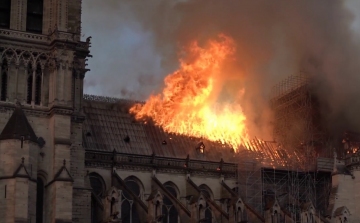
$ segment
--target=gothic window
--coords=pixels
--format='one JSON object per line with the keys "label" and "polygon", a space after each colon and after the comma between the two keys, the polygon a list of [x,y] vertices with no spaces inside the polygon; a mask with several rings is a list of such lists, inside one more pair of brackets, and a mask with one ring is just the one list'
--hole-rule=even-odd
{"label": "gothic window", "polygon": [[208,223],[212,223],[212,212],[209,206],[208,207],[208,203],[205,211],[205,220],[206,218],[205,222]]}
{"label": "gothic window", "polygon": [[103,180],[101,176],[96,173],[90,173],[89,176],[91,186],[93,191],[96,196],[101,197],[102,197],[105,190],[105,185]]}
{"label": "gothic window", "polygon": [[240,207],[238,207],[238,208],[235,212],[235,216],[236,222],[241,222],[242,220],[242,211]]}
{"label": "gothic window", "polygon": [[[133,203],[135,202],[132,198],[132,197],[128,192],[124,190],[122,196],[121,215],[122,223],[140,223],[140,221],[138,213],[136,209],[136,205]],[[134,177],[130,177],[124,180],[126,185],[133,193],[139,197],[140,197],[141,190],[139,184],[136,179],[132,178]]]}
{"label": "gothic window", "polygon": [[0,0],[0,28],[10,29],[10,20],[11,4],[11,0]]}
{"label": "gothic window", "polygon": [[40,105],[41,99],[42,76],[42,72],[40,64],[38,64],[36,69],[35,84],[35,103],[36,105]]}
{"label": "gothic window", "polygon": [[2,64],[1,67],[1,85],[0,100],[2,101],[6,101],[7,93],[8,75],[8,66],[7,61],[8,60],[4,59]]}
{"label": "gothic window", "polygon": [[95,223],[99,222],[100,219],[101,221],[100,208],[99,201],[103,195],[105,190],[105,184],[101,176],[96,173],[90,173],[89,176],[90,184],[92,189],[91,204],[91,223]]}
{"label": "gothic window", "polygon": [[[165,195],[164,194],[163,202],[162,213],[164,214],[163,223],[177,223],[178,221],[178,213],[174,205],[169,198]],[[170,194],[177,198],[177,192],[172,183],[168,182],[169,183],[165,183],[164,186]]]}
{"label": "gothic window", "polygon": [[43,19],[43,0],[28,0],[27,3],[27,11],[26,30],[27,32],[40,33],[42,33]]}
{"label": "gothic window", "polygon": [[43,221],[43,210],[44,204],[43,206],[44,200],[44,183],[42,179],[38,177],[37,180],[37,186],[36,203],[36,222],[38,223],[42,223]]}
{"label": "gothic window", "polygon": [[213,195],[212,191],[211,190],[207,185],[203,184],[199,186],[200,191],[204,194],[205,197],[212,199]]}
{"label": "gothic window", "polygon": [[30,104],[31,104],[32,98],[33,80],[33,69],[31,63],[28,64],[27,75],[27,103]]}

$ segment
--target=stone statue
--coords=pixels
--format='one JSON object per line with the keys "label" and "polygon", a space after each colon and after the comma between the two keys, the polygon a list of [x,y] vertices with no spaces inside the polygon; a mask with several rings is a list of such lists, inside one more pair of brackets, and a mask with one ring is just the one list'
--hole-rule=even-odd
{"label": "stone statue", "polygon": [[108,222],[119,222],[121,218],[121,190],[117,190],[116,188],[112,187],[108,192],[106,198],[107,203],[106,208],[106,213],[108,213]]}

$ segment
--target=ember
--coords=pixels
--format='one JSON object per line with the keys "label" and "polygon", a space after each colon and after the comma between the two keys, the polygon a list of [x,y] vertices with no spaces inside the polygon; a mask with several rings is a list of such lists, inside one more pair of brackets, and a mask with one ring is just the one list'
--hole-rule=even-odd
{"label": "ember", "polygon": [[208,41],[205,47],[200,47],[197,42],[193,42],[185,51],[182,58],[179,60],[180,68],[176,71],[165,78],[165,87],[160,94],[150,96],[145,104],[137,104],[129,110],[137,120],[145,120],[150,117],[156,125],[160,126],[166,131],[170,133],[182,134],[199,138],[203,137],[213,141],[219,141],[224,144],[228,144],[236,150],[248,140],[248,133],[245,123],[246,118],[239,103],[225,103],[218,100],[221,82],[219,81],[227,60],[233,59],[232,56],[235,51],[235,46],[232,39],[224,35],[220,35],[218,39]]}

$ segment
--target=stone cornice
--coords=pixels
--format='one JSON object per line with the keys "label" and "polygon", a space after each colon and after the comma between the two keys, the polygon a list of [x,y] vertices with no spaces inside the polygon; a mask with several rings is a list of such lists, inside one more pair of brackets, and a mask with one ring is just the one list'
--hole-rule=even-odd
{"label": "stone cornice", "polygon": [[127,154],[86,150],[85,155],[85,164],[87,167],[104,168],[110,169],[114,167],[118,169],[141,171],[151,171],[155,169],[159,172],[167,173],[182,174],[192,173],[192,175],[196,175],[212,177],[218,177],[223,174],[227,178],[237,178],[237,164],[231,163],[222,163],[222,168],[219,170],[220,162],[216,162],[197,160],[161,157],[141,155]]}
{"label": "stone cornice", "polygon": [[0,29],[0,39],[7,40],[13,43],[21,42],[23,43],[36,44],[46,46],[50,46],[57,42],[61,42],[72,45],[78,50],[83,51],[88,51],[90,46],[89,39],[85,42],[80,41],[79,42],[80,38],[78,34],[59,31],[55,31],[48,35],[31,33],[21,31],[6,29]]}
{"label": "stone cornice", "polygon": [[[23,112],[27,115],[31,115],[41,117],[47,117],[51,116],[55,114],[65,115],[69,116],[73,114],[73,108],[66,106],[58,106],[58,105],[50,107],[43,107],[37,106],[33,108],[29,105],[22,105]],[[0,102],[0,111],[12,111],[15,109],[16,105],[15,103],[7,102]]]}
{"label": "stone cornice", "polygon": [[0,181],[3,180],[9,179],[22,178],[29,179],[29,181],[33,182],[37,182],[37,180],[28,176],[22,175],[18,175],[20,176],[0,176]]}
{"label": "stone cornice", "polygon": [[[56,31],[49,35],[31,33],[14,30],[6,29],[0,29],[0,41],[10,47],[17,46],[25,48],[33,48],[37,50],[40,49],[47,51],[57,47],[63,48],[65,45],[67,49],[68,48],[78,52],[82,52],[82,54],[85,58],[89,53],[90,43],[90,38],[85,42],[80,41],[78,34]],[[36,47],[33,47],[35,43]]]}

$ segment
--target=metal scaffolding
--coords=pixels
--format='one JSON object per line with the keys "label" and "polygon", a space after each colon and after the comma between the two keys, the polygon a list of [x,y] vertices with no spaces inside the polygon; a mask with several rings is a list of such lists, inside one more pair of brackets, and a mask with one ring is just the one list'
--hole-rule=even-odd
{"label": "metal scaffolding", "polygon": [[300,222],[300,217],[301,205],[310,202],[315,206],[315,208],[323,214],[326,210],[328,201],[328,193],[330,193],[331,183],[331,177],[330,173],[312,172],[305,172],[293,170],[286,170],[270,169],[262,168],[262,180],[264,196],[272,196],[277,199],[282,207],[289,212],[295,221],[296,222]]}
{"label": "metal scaffolding", "polygon": [[309,77],[305,74],[302,73],[297,76],[291,76],[274,87],[272,94],[271,105],[274,115],[274,140],[286,147],[286,148],[297,149],[300,147],[305,147],[311,150],[315,147],[322,146],[326,138],[324,131],[321,124],[321,119],[319,109],[319,103],[316,96],[313,93],[313,83]]}
{"label": "metal scaffolding", "polygon": [[[325,132],[321,125],[320,119],[319,104],[316,97],[312,93],[312,83],[310,78],[304,74],[296,76],[291,76],[273,88],[271,103],[275,118],[274,125],[274,142],[267,142],[256,139],[249,143],[244,151],[239,154],[238,176],[239,178],[239,190],[240,194],[246,202],[263,215],[268,197],[276,198],[280,204],[292,217],[296,222],[300,222],[300,217],[301,205],[305,203],[311,202],[320,213],[324,213],[327,209],[329,196],[331,188],[331,159],[328,158],[333,156],[333,150],[326,137]],[[319,159],[322,159],[319,166]]]}

